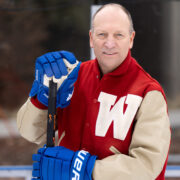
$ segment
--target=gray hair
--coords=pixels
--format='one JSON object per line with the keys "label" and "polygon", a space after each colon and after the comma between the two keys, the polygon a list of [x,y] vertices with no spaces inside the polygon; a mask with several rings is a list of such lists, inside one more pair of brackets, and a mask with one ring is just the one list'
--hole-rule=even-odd
{"label": "gray hair", "polygon": [[129,28],[130,34],[134,31],[133,21],[130,13],[124,6],[123,6],[119,4],[115,3],[108,3],[110,4],[106,4],[100,7],[95,13],[92,18],[92,23],[91,28],[93,32],[94,24],[94,20],[96,16],[100,11],[106,7],[110,6],[114,6],[118,7],[124,11],[128,18],[130,23],[130,30]]}

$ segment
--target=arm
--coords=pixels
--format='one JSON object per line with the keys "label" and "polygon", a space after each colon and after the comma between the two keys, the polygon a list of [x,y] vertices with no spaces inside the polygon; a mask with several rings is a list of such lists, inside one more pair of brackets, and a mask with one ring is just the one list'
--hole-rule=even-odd
{"label": "arm", "polygon": [[75,81],[77,80],[79,68],[81,63],[76,60],[75,56],[71,53],[67,51],[59,51],[47,53],[41,56],[36,59],[35,70],[35,79],[31,89],[30,94],[31,99],[29,98],[26,103],[22,106],[17,115],[17,123],[18,129],[21,135],[28,140],[35,143],[39,144],[44,143],[46,138],[47,120],[47,112],[48,100],[49,84],[49,80],[53,79],[53,81],[57,83],[57,92],[56,107],[65,108],[70,104],[70,100],[72,96]]}
{"label": "arm", "polygon": [[93,178],[96,180],[107,180],[112,179],[114,180],[119,179],[134,180],[138,180],[142,179],[151,180],[157,178],[161,172],[166,161],[170,144],[170,135],[171,137],[169,120],[167,112],[167,105],[165,100],[161,92],[157,91],[150,91],[145,97],[140,107],[136,116],[136,123],[132,138],[131,144],[129,148],[129,156],[120,153],[120,152],[108,157],[101,160],[96,160],[93,172]]}
{"label": "arm", "polygon": [[25,103],[19,110],[17,114],[17,126],[20,133],[24,138],[34,143],[39,144],[44,144],[46,140],[47,121],[47,109],[41,109],[37,107],[31,102],[30,98],[28,98],[28,99]]}

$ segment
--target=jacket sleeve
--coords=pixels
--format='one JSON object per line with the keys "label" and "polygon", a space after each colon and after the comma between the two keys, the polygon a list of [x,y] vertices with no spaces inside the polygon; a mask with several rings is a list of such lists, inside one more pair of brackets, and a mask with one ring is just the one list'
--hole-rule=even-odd
{"label": "jacket sleeve", "polygon": [[17,114],[17,126],[20,133],[22,137],[23,137],[31,142],[38,144],[43,144],[46,142],[46,138],[47,120],[47,110],[41,109],[38,108],[34,106],[30,100],[30,98],[28,98],[28,99],[25,103],[20,109]]}
{"label": "jacket sleeve", "polygon": [[122,154],[116,151],[115,154],[105,158],[101,160],[96,160],[93,172],[93,178],[96,180],[110,180],[108,179],[118,180],[122,179],[129,180],[151,180],[156,179],[161,172],[163,168],[168,155],[169,148],[170,144],[170,139],[171,133],[170,128],[170,124],[167,112],[167,104],[161,92],[157,91],[151,91],[146,94],[136,115],[135,120],[136,122],[133,134],[131,143],[129,149],[129,154],[127,155]]}

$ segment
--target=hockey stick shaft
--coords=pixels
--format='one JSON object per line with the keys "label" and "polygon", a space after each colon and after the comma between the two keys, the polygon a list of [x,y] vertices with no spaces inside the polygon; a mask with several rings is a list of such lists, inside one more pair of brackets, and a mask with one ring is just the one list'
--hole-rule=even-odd
{"label": "hockey stick shaft", "polygon": [[50,80],[49,83],[49,93],[48,108],[48,112],[47,129],[47,147],[51,147],[55,146],[55,137],[56,121],[56,100],[57,88],[57,84],[52,81],[54,80]]}

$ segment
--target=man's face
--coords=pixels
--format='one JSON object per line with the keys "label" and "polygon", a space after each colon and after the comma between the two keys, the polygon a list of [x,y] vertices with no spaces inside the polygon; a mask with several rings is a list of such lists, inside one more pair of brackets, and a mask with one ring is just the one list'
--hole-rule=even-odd
{"label": "man's face", "polygon": [[100,67],[103,74],[105,74],[112,71],[118,67],[124,60],[126,57],[128,53],[129,49],[131,49],[133,45],[133,41],[135,34],[135,32],[134,32],[130,34],[130,24],[129,20],[127,16],[120,8],[114,7],[107,7],[103,9],[95,16],[93,29],[89,34],[90,36],[90,44],[91,48],[94,48],[94,52],[97,58]]}

